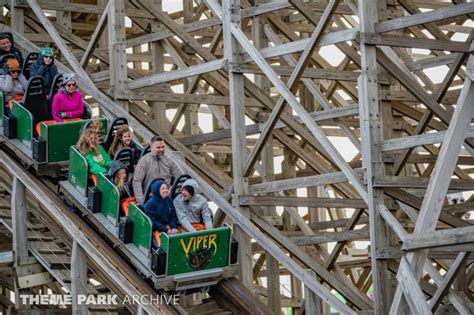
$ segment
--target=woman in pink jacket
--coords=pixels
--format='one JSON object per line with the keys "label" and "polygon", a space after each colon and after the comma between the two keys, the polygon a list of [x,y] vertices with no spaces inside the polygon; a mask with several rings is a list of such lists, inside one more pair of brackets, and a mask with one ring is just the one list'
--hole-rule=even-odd
{"label": "woman in pink jacket", "polygon": [[83,101],[81,93],[77,89],[77,82],[73,73],[69,74],[64,74],[63,77],[62,86],[55,95],[53,99],[52,107],[52,111],[53,119],[57,122],[61,122],[70,120],[76,118],[80,118],[83,114]]}

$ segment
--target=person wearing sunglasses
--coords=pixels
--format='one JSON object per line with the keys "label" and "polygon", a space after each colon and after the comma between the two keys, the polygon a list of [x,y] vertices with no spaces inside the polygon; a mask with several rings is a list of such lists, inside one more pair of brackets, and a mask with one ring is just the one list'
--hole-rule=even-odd
{"label": "person wearing sunglasses", "polygon": [[63,77],[61,87],[55,95],[53,99],[52,105],[52,109],[53,119],[57,122],[69,121],[74,120],[78,120],[83,114],[83,101],[81,93],[77,89],[77,81],[73,73],[63,74]]}
{"label": "person wearing sunglasses", "polygon": [[12,106],[13,101],[21,102],[27,87],[27,81],[25,77],[21,74],[20,65],[19,61],[15,58],[9,58],[5,64],[6,74],[0,75],[0,89],[3,91],[4,95],[5,102],[8,103],[8,108],[6,108],[7,114]]}
{"label": "person wearing sunglasses", "polygon": [[46,47],[42,49],[42,50],[37,59],[37,63],[30,65],[30,75],[31,77],[35,76],[39,76],[43,77],[45,85],[46,94],[49,95],[52,85],[54,78],[58,73],[57,67],[54,63],[54,55],[53,51],[50,47]]}

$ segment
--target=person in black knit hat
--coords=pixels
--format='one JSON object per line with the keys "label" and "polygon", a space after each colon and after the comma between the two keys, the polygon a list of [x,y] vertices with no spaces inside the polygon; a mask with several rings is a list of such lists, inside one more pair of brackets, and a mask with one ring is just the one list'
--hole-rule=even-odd
{"label": "person in black knit hat", "polygon": [[181,194],[174,199],[174,205],[176,210],[176,214],[181,225],[185,230],[190,232],[207,229],[213,229],[212,218],[212,213],[205,198],[198,194],[198,183],[193,179],[189,179],[184,182],[181,190]]}

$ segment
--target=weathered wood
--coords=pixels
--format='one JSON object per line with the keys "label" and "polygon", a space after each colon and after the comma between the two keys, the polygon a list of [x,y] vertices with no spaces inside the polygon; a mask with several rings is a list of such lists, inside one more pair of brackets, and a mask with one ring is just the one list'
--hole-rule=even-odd
{"label": "weathered wood", "polygon": [[405,28],[418,25],[424,24],[461,15],[469,14],[474,12],[474,6],[470,3],[464,3],[459,5],[453,6],[447,8],[443,8],[424,13],[414,14],[410,16],[393,19],[389,21],[385,21],[377,23],[374,30],[378,33],[382,33]]}
{"label": "weathered wood", "polygon": [[[257,288],[266,280],[271,293],[268,300],[275,313],[281,312],[280,305],[289,306],[296,315],[309,311],[302,303],[300,279],[312,291],[320,280],[327,290],[319,292],[327,299],[328,288],[347,298],[346,307],[358,312],[388,313],[398,262],[404,254],[398,238],[413,237],[418,245],[434,245],[409,234],[423,217],[418,213],[423,204],[422,194],[428,190],[454,113],[457,108],[461,85],[474,77],[471,64],[465,66],[474,32],[467,24],[474,16],[471,3],[417,0],[344,1],[335,6],[329,19],[327,13],[333,1],[234,1],[232,14],[240,14],[239,23],[223,23],[216,1],[183,1],[182,10],[171,13],[164,12],[161,0],[113,1],[98,0],[97,4],[42,1],[30,7],[24,0],[3,1],[9,13],[0,17],[0,30],[9,32],[8,24],[13,25],[15,44],[25,52],[40,50],[35,44],[56,43],[70,69],[56,59],[60,72],[87,70],[88,76],[78,71],[79,86],[89,102],[110,116],[126,116],[138,139],[148,140],[155,133],[165,138],[170,151],[177,150],[184,156],[183,171],[197,176],[205,194],[228,197],[234,192],[234,206],[244,211],[249,208],[267,223],[254,220],[253,224],[272,239],[280,252],[257,235],[246,255],[268,253],[268,269],[260,270],[265,258],[260,257],[255,266],[240,264],[256,277]],[[430,261],[424,261],[425,279],[414,278],[427,298],[443,299],[443,310],[454,308],[463,315],[468,313],[467,290],[458,293],[452,290],[440,296],[434,285],[448,287]],[[452,178],[447,179],[447,192],[464,192],[464,198],[470,198],[473,168],[464,167],[473,164],[472,138],[464,141],[463,151],[451,155],[456,164]],[[462,204],[442,205],[435,224],[437,231],[457,234],[461,228],[472,226],[468,216],[472,201]],[[460,244],[453,244],[455,238],[446,236],[428,255],[431,259],[455,259],[458,252],[471,252],[474,245],[461,229]],[[241,156],[262,147],[242,176],[233,168],[242,163],[234,160],[232,137],[237,134],[242,141],[238,143]],[[283,96],[307,112],[287,108],[275,119],[273,128],[264,129],[270,114]],[[131,21],[130,27],[111,27],[104,33],[108,7],[114,8],[118,21]],[[291,300],[282,299],[278,291],[281,276],[289,276]],[[51,248],[62,261],[48,255],[51,264],[70,263],[63,249]],[[209,72],[201,71],[190,78],[194,67],[204,67],[220,61],[228,63]],[[367,239],[367,230],[371,238],[369,258],[354,240]],[[249,221],[243,219],[235,230],[254,237]],[[221,223],[231,207],[218,201],[228,210],[217,209],[216,222]],[[122,83],[141,84],[148,81],[144,86],[136,89],[114,88]],[[315,277],[300,273],[299,266],[319,270]],[[286,89],[294,71],[301,72],[292,89]],[[49,241],[52,236],[34,235],[29,242]],[[115,55],[108,45],[121,49],[130,48],[129,53]],[[244,192],[235,192],[234,181],[243,180]],[[323,145],[314,135],[314,121],[320,128]],[[374,288],[376,308],[366,294],[370,287]],[[334,277],[325,279],[316,265],[331,272]],[[368,207],[369,211],[358,209],[347,219],[353,205]],[[268,139],[259,144],[257,134],[269,132]],[[331,308],[322,300],[320,312],[329,313]],[[326,189],[331,196],[324,196],[315,194],[316,189]],[[337,242],[331,253],[327,253],[326,242]],[[49,246],[36,246],[35,253],[48,251]],[[297,60],[306,59],[307,65],[300,71]],[[313,34],[321,32],[312,52]],[[368,201],[362,202],[361,191],[366,189]],[[282,215],[274,209],[276,204],[284,206]],[[437,265],[448,271],[447,263],[441,260]],[[245,45],[250,51],[238,51],[239,43]],[[239,113],[235,108],[231,98],[238,99]],[[1,220],[9,225],[10,219],[1,213]],[[401,303],[397,313],[409,312]],[[277,162],[284,155],[281,174]],[[411,248],[418,256],[426,250]],[[224,38],[223,27],[232,34]],[[318,29],[326,20],[324,33]],[[41,226],[30,225],[36,233]],[[417,266],[408,266],[417,274]],[[310,188],[307,197],[303,188]],[[234,215],[227,218],[233,224]]]}
{"label": "weathered wood", "polygon": [[423,293],[419,285],[416,280],[414,272],[410,269],[410,265],[405,257],[402,257],[399,269],[397,274],[397,278],[399,282],[399,285],[402,289],[405,297],[413,313],[420,314],[432,314],[428,307]]}
{"label": "weathered wood", "polygon": [[455,279],[456,275],[460,272],[460,268],[462,267],[469,257],[470,253],[461,252],[456,259],[452,265],[450,269],[444,276],[443,282],[439,285],[437,291],[433,297],[430,301],[429,305],[430,309],[434,312],[440,304],[441,300],[444,296],[448,290],[450,286]]}
{"label": "weathered wood", "polygon": [[[239,197],[249,190],[243,171],[243,162],[246,158],[245,110],[245,103],[243,102],[244,90],[244,75],[233,72],[233,68],[238,66],[242,61],[240,55],[241,49],[231,33],[230,27],[234,26],[238,27],[241,22],[241,15],[239,2],[234,0],[230,1],[225,1],[222,14],[223,28],[223,34],[225,45],[225,56],[229,63],[229,94],[231,106],[231,119],[233,123],[231,127],[232,141],[232,156],[233,186],[234,190],[233,199],[237,211],[247,218],[250,218],[250,210],[239,202]],[[239,244],[242,243],[242,248],[239,252],[239,259],[241,263],[239,271],[240,279],[245,286],[251,288],[253,283],[252,274],[252,265],[251,240],[249,236],[244,233],[243,229],[239,228],[237,236],[239,240]]]}
{"label": "weathered wood", "polygon": [[404,250],[411,251],[415,250],[439,247],[443,246],[456,245],[474,242],[474,237],[473,239],[472,232],[474,231],[474,227],[461,227],[461,228],[442,230],[426,233],[420,235],[414,234],[408,235],[404,240],[402,248]]}
{"label": "weathered wood", "polygon": [[460,52],[465,53],[470,51],[470,42],[463,42],[453,41],[434,39],[424,39],[402,36],[387,35],[373,34],[361,34],[361,42],[368,45],[377,45],[384,46],[418,48],[422,49],[439,50],[445,50],[455,52]]}
{"label": "weathered wood", "polygon": [[[442,203],[442,198],[446,193],[448,188],[449,178],[451,177],[456,164],[455,156],[457,156],[464,140],[471,121],[474,115],[474,106],[472,106],[472,100],[474,96],[474,90],[471,79],[466,79],[458,104],[455,110],[451,124],[449,125],[447,134],[439,155],[432,178],[426,192],[415,229],[415,233],[426,233],[434,230],[438,219],[441,213]],[[426,250],[418,253],[409,255],[407,260],[414,268],[414,272],[417,279],[421,273],[427,253]],[[401,296],[401,292],[398,288],[392,306],[391,311],[396,313],[402,305]],[[468,64],[474,63],[474,58],[471,55]]]}
{"label": "weathered wood", "polygon": [[86,291],[87,279],[87,263],[86,261],[87,257],[83,248],[79,245],[77,241],[74,241],[72,250],[71,261],[71,288],[72,304],[73,314],[84,314],[88,312],[88,306],[84,303],[79,303],[79,295],[84,295],[88,292]]}
{"label": "weathered wood", "polygon": [[256,206],[254,205],[273,206],[280,206],[309,207],[313,206],[315,207],[348,208],[367,208],[367,204],[361,199],[349,199],[327,198],[321,198],[315,197],[311,198],[305,197],[272,196],[258,196],[240,195],[239,201],[241,205]]}
{"label": "weathered wood", "polygon": [[[384,175],[384,167],[382,161],[381,140],[382,138],[380,112],[378,96],[377,65],[377,53],[375,47],[361,43],[360,47],[361,55],[361,75],[359,79],[359,97],[361,137],[366,139],[361,148],[363,167],[367,168],[367,181],[368,197],[366,201],[369,207],[369,220],[371,247],[372,279],[374,290],[375,313],[387,313],[391,299],[390,275],[388,271],[387,261],[377,259],[376,252],[383,248],[388,247],[388,240],[387,229],[380,212],[383,211],[383,191],[374,187],[373,182],[374,178]],[[364,1],[358,0],[358,13],[360,21],[360,30],[364,33],[373,33],[379,18],[378,13],[380,3],[376,1]]]}
{"label": "weathered wood", "polygon": [[27,235],[26,214],[27,216],[26,204],[25,185],[15,176],[13,181],[12,196],[12,206],[11,204],[12,214],[13,245],[14,259],[16,264],[21,265],[23,260],[28,259],[28,240]]}
{"label": "weathered wood", "polygon": [[139,79],[133,81],[128,84],[128,88],[132,90],[140,88],[167,82],[171,81],[190,77],[219,70],[226,66],[227,60],[221,59],[193,66],[188,67],[182,70],[177,70],[167,73],[162,73]]}
{"label": "weathered wood", "polygon": [[105,28],[108,15],[108,12],[110,12],[110,6],[111,8],[113,2],[109,1],[104,9],[103,13],[100,18],[96,27],[96,28],[80,61],[81,67],[85,68],[89,62],[89,60],[92,55]]}

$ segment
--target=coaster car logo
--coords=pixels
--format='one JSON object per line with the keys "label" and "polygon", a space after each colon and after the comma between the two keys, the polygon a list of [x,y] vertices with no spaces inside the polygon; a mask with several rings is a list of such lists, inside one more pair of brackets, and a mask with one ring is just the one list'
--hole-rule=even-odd
{"label": "coaster car logo", "polygon": [[194,269],[201,269],[205,268],[208,263],[210,259],[210,253],[208,249],[204,248],[201,248],[189,254],[188,258],[189,260],[189,265]]}

